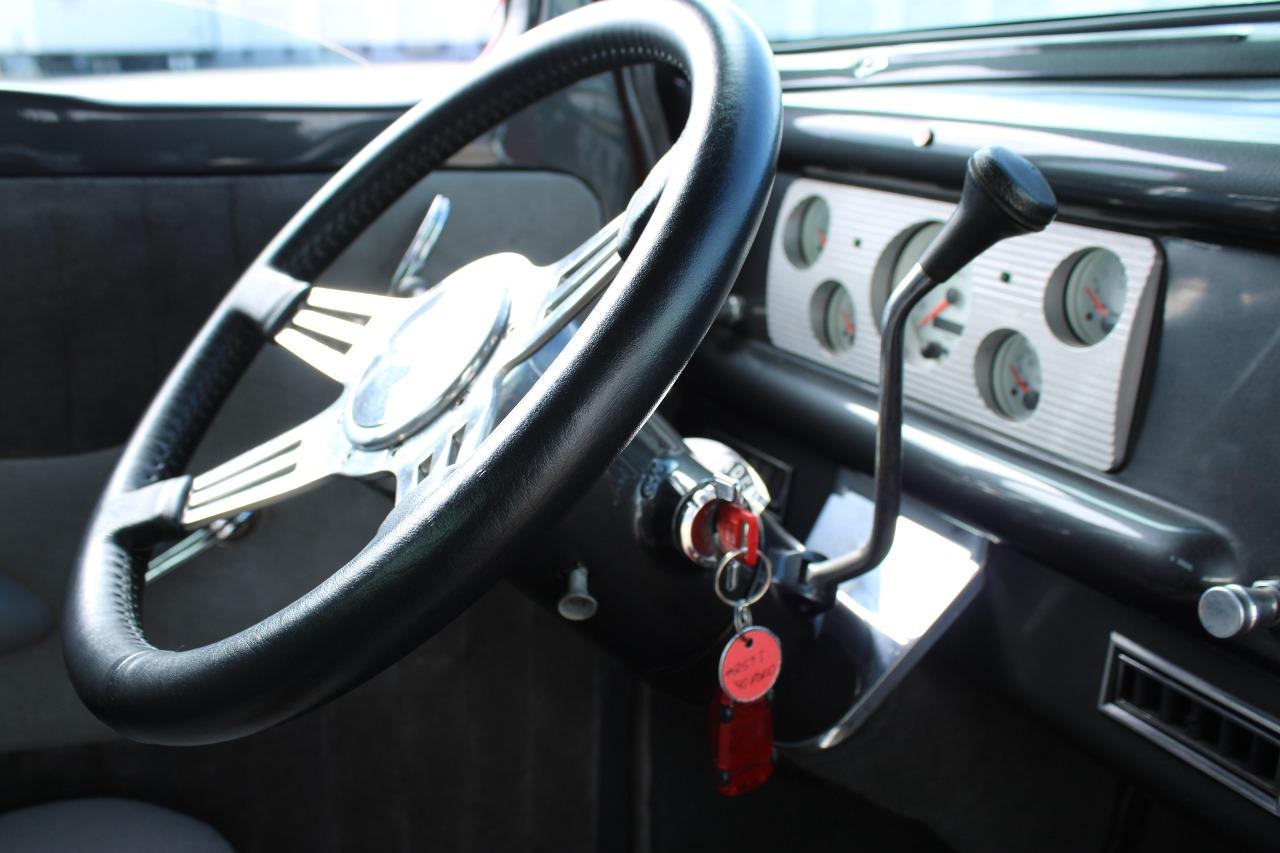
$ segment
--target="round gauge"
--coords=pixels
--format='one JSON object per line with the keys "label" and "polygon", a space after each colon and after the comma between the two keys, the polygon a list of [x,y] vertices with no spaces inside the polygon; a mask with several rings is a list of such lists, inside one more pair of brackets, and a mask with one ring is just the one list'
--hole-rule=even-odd
{"label": "round gauge", "polygon": [[[916,363],[938,362],[950,353],[963,333],[969,313],[970,288],[967,270],[961,270],[946,283],[932,290],[912,311],[908,318],[905,343],[908,362]],[[910,234],[902,244],[877,294],[877,320],[882,322],[883,309],[893,288],[907,277],[927,248],[942,229],[942,224],[934,222],[923,225]]]}
{"label": "round gauge", "polygon": [[1023,334],[1009,331],[998,343],[991,358],[990,375],[986,384],[988,400],[997,412],[1013,420],[1020,420],[1030,417],[1036,410],[1041,400],[1042,378],[1039,357],[1031,343]]}
{"label": "round gauge", "polygon": [[789,215],[784,238],[784,246],[789,259],[798,267],[803,268],[811,266],[819,257],[827,244],[830,221],[830,209],[826,201],[818,196],[812,196],[803,200]]}
{"label": "round gauge", "polygon": [[812,308],[814,330],[821,344],[829,351],[838,354],[852,349],[856,339],[856,316],[852,298],[848,290],[837,281],[826,281],[815,292]]}
{"label": "round gauge", "polygon": [[1123,264],[1115,254],[1105,249],[1090,249],[1077,258],[1067,274],[1064,290],[1064,315],[1071,333],[1080,344],[1091,345],[1104,339],[1114,328],[1122,313],[1126,297],[1127,277]]}

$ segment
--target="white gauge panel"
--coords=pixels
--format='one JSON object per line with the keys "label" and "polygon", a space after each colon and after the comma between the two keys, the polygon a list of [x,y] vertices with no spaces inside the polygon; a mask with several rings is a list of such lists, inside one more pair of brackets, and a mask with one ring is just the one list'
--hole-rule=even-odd
{"label": "white gauge panel", "polygon": [[[909,360],[905,370],[907,399],[933,407],[940,414],[1098,470],[1113,470],[1124,461],[1151,324],[1160,272],[1158,247],[1147,238],[1056,222],[1041,233],[1013,238],[996,245],[964,269],[964,330],[947,341],[946,357]],[[873,384],[877,382],[880,343],[879,322],[862,322],[847,348],[834,347],[815,333],[813,308],[817,291],[835,280],[849,293],[853,317],[875,317],[897,254],[924,223],[945,221],[952,204],[798,177],[787,187],[772,240],[767,280],[767,327],[773,345]],[[1076,288],[1067,288],[1076,264],[1103,248],[1121,263],[1128,286],[1107,295],[1124,303],[1111,309],[1115,321],[1101,338],[1085,345],[1068,320]],[[1034,410],[1011,417],[989,391],[993,355],[983,342],[1009,332],[1022,336],[1037,358],[1041,381]],[[786,223],[793,209],[817,196],[830,208],[823,251],[808,267],[800,268],[788,258]]]}

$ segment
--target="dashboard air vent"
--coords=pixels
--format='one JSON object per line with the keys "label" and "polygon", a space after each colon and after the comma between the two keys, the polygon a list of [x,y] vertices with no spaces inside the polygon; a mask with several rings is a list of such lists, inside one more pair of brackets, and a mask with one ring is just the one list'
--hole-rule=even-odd
{"label": "dashboard air vent", "polygon": [[1244,703],[1121,636],[1111,635],[1099,706],[1102,712],[1271,812],[1280,815],[1280,721]]}

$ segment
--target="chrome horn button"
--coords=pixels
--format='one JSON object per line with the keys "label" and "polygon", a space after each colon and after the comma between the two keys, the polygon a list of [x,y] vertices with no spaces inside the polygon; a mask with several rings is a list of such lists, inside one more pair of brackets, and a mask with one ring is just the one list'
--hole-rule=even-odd
{"label": "chrome horn button", "polygon": [[344,429],[352,444],[372,448],[390,446],[415,433],[461,397],[492,354],[505,332],[511,308],[507,285],[501,276],[485,275],[482,264],[474,264],[444,282],[424,295],[371,361],[352,390],[343,420]]}

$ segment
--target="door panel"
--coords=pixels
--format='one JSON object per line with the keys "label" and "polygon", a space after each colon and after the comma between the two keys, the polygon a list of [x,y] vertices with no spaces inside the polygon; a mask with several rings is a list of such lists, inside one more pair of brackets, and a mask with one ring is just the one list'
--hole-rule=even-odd
{"label": "door panel", "polygon": [[[0,271],[0,293],[9,309],[0,314],[0,356],[5,397],[18,403],[0,415],[0,489],[0,571],[58,613],[84,524],[126,435],[180,350],[236,276],[320,181],[318,175],[264,177],[0,180],[0,251],[16,260]],[[242,542],[208,554],[160,581],[146,598],[146,623],[159,643],[172,647],[202,643],[245,627],[293,599],[338,567],[364,544],[389,507],[386,496],[362,484],[343,482],[264,513],[260,527]],[[565,253],[601,225],[602,213],[594,197],[579,180],[555,173],[476,171],[441,172],[426,179],[374,224],[322,281],[381,292],[424,211],[437,191],[450,196],[453,212],[427,273],[436,276],[492,251],[518,251],[541,263]],[[0,753],[108,737],[110,733],[84,711],[66,679],[57,632],[31,646],[0,655],[0,695],[17,700],[0,702]],[[217,462],[313,414],[337,389],[277,347],[266,349],[213,427],[194,463],[196,468]],[[33,198],[30,216],[19,215],[20,200]]]}
{"label": "door panel", "polygon": [[7,309],[0,314],[0,394],[7,404],[0,410],[0,456],[17,457],[61,455],[104,448],[123,442],[167,370],[228,287],[270,237],[322,182],[323,175],[161,178],[0,178],[0,281],[0,297]]}

